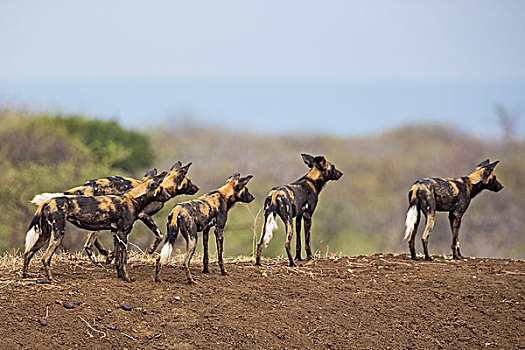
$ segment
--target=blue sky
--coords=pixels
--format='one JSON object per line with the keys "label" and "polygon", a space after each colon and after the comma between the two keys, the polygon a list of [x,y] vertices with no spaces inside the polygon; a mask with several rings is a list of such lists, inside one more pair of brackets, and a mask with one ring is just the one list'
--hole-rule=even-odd
{"label": "blue sky", "polygon": [[[525,1],[147,1],[95,1],[83,2],[61,1],[0,1],[0,104],[19,104],[37,108],[52,108],[116,118],[128,126],[141,127],[144,122],[161,123],[170,114],[189,113],[202,123],[239,125],[262,132],[287,132],[294,129],[314,132],[354,134],[379,132],[394,125],[440,120],[450,124],[458,120],[486,120],[489,125],[474,132],[489,132],[494,129],[494,104],[502,103],[518,111],[525,103]],[[323,124],[317,120],[322,113]]]}

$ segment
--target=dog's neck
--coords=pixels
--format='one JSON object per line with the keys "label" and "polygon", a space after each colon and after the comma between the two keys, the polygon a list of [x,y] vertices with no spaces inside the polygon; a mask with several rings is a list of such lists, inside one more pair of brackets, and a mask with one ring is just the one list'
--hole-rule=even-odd
{"label": "dog's neck", "polygon": [[233,181],[231,181],[224,185],[220,188],[217,191],[221,197],[225,200],[227,206],[227,210],[229,210],[234,205],[236,201],[235,194],[233,188]]}
{"label": "dog's neck", "polygon": [[176,179],[178,174],[178,171],[176,171],[172,170],[162,181],[161,185],[164,189],[172,198],[178,195],[179,195],[182,190],[180,188],[182,184],[183,183],[177,183]]}
{"label": "dog's neck", "polygon": [[467,184],[469,197],[472,199],[478,195],[479,193],[485,189],[483,185],[482,181],[478,181],[477,179],[473,179],[469,176],[467,176],[462,178],[465,182]]}
{"label": "dog's neck", "polygon": [[140,212],[148,205],[153,201],[151,197],[154,197],[146,194],[139,197],[131,198],[130,199],[136,212]]}
{"label": "dog's neck", "polygon": [[312,184],[314,188],[316,193],[319,194],[324,187],[326,183],[326,181],[322,173],[318,168],[314,167],[313,167],[301,178]]}
{"label": "dog's neck", "polygon": [[151,202],[152,202],[151,198],[153,195],[147,193],[147,188],[148,182],[146,181],[124,193],[123,196],[124,197],[131,201],[136,211],[139,212]]}

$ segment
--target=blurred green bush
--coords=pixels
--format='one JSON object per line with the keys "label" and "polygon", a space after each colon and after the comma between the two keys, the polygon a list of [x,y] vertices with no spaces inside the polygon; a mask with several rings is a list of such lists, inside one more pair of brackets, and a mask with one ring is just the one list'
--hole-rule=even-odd
{"label": "blurred green bush", "polygon": [[[22,247],[26,230],[36,207],[28,201],[36,194],[43,192],[60,192],[83,183],[90,179],[122,172],[137,173],[150,165],[153,160],[153,152],[148,136],[135,131],[127,131],[114,121],[105,121],[76,116],[37,114],[32,115],[16,110],[2,110],[0,115],[0,201],[2,209],[0,213],[0,250]],[[67,234],[64,245],[74,247],[79,247]]]}

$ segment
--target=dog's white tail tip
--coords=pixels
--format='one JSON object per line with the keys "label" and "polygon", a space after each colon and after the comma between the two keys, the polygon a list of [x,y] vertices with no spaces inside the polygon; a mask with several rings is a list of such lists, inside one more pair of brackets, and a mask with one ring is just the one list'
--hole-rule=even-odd
{"label": "dog's white tail tip", "polygon": [[172,244],[168,243],[165,243],[161,251],[160,256],[160,263],[163,265],[165,265],[172,254],[173,248]]}
{"label": "dog's white tail tip", "polygon": [[33,199],[32,198],[31,203],[38,205],[39,205],[47,200],[64,195],[63,193],[44,193],[36,195],[35,195]]}
{"label": "dog's white tail tip", "polygon": [[39,238],[39,233],[38,229],[34,226],[27,232],[25,239],[25,252],[27,253],[35,244]]}
{"label": "dog's white tail tip", "polygon": [[276,219],[276,213],[272,213],[267,217],[266,227],[263,240],[265,248],[267,247],[269,243],[273,236],[273,231],[278,228],[278,225]]}
{"label": "dog's white tail tip", "polygon": [[412,205],[409,209],[407,213],[406,221],[405,226],[406,224],[406,229],[405,233],[404,240],[408,239],[414,227],[417,220],[418,213],[417,212],[417,205]]}

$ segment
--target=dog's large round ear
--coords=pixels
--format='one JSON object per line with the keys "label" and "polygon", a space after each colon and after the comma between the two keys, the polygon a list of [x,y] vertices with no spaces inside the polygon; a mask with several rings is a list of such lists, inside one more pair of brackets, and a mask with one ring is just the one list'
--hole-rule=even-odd
{"label": "dog's large round ear", "polygon": [[180,169],[182,167],[182,163],[179,161],[177,161],[170,169],[170,171],[176,169]]}
{"label": "dog's large round ear", "polygon": [[143,180],[150,179],[154,178],[157,174],[157,169],[155,168],[151,168],[153,169],[148,170],[146,174],[144,175]]}
{"label": "dog's large round ear", "polygon": [[240,173],[236,172],[237,173],[234,173],[228,178],[226,182],[228,183],[232,181],[233,180],[238,180],[240,177]]}
{"label": "dog's large round ear", "polygon": [[495,168],[499,162],[499,161],[499,160],[492,163],[487,166],[487,169],[492,172]]}
{"label": "dog's large round ear", "polygon": [[312,168],[314,165],[314,157],[310,155],[306,154],[301,154],[303,160],[306,165],[310,168]]}
{"label": "dog's large round ear", "polygon": [[490,160],[488,159],[485,160],[478,164],[476,168],[478,169],[479,168],[485,167],[489,165],[490,164]]}
{"label": "dog's large round ear", "polygon": [[147,190],[150,191],[156,189],[160,185],[167,174],[167,172],[165,171],[160,174],[155,176],[147,185]]}
{"label": "dog's large round ear", "polygon": [[323,169],[325,168],[327,162],[324,156],[316,156],[314,159],[314,163],[316,166],[317,167],[322,170]]}
{"label": "dog's large round ear", "polygon": [[240,184],[242,184],[242,186],[246,186],[249,181],[253,178],[253,175],[249,175],[243,178],[240,178],[238,182]]}
{"label": "dog's large round ear", "polygon": [[249,175],[247,176],[239,179],[234,185],[234,189],[237,191],[241,190],[242,188],[246,186],[249,181],[253,178],[253,175]]}
{"label": "dog's large round ear", "polygon": [[185,166],[181,168],[181,170],[184,174],[188,174],[187,173],[189,169],[192,164],[192,162],[189,163]]}
{"label": "dog's large round ear", "polygon": [[155,181],[159,182],[160,183],[165,178],[168,173],[169,172],[163,171],[162,173],[154,177]]}

